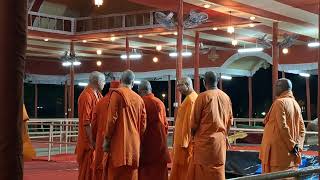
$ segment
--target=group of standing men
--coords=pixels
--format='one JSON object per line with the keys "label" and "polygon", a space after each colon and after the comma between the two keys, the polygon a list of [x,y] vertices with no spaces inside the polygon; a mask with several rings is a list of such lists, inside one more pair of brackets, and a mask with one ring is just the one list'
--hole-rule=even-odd
{"label": "group of standing men", "polygon": [[[171,162],[171,158],[167,146],[168,123],[166,119],[166,111],[163,102],[153,95],[150,82],[142,81],[138,89],[140,96],[132,90],[135,77],[132,71],[128,70],[123,72],[120,81],[113,81],[107,94],[103,98],[100,92],[105,84],[105,78],[103,74],[98,72],[91,73],[88,86],[81,94],[78,101],[79,119],[79,133],[76,151],[79,168],[79,180],[163,180],[168,180],[167,164]],[[226,151],[228,147],[228,133],[233,120],[231,100],[225,93],[217,88],[218,78],[216,73],[210,71],[205,73],[203,81],[206,91],[198,95],[193,89],[192,80],[187,77],[182,78],[177,81],[177,88],[185,97],[184,101],[179,105],[175,121],[174,143],[172,157],[172,167],[169,180],[221,180],[225,179],[225,169]],[[270,109],[265,121],[266,125],[260,152],[264,172],[272,172],[296,167],[300,163],[304,134],[304,127],[300,109],[293,97],[291,90],[292,86],[290,81],[286,79],[280,79],[277,83],[278,97]]]}

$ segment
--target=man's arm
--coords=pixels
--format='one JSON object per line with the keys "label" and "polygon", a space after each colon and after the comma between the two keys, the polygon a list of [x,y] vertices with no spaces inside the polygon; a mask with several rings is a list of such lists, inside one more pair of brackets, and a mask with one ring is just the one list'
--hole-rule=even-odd
{"label": "man's arm", "polygon": [[299,135],[298,142],[297,142],[299,146],[300,150],[303,150],[303,146],[305,138],[305,134],[306,130],[305,128],[304,121],[301,114],[301,110],[299,108],[299,116],[298,114],[299,118]]}
{"label": "man's arm", "polygon": [[85,131],[85,135],[87,143],[90,148],[94,148],[94,143],[92,137],[92,133],[91,126],[92,116],[93,106],[91,101],[89,97],[85,96],[81,96],[79,100],[79,105],[83,107],[80,109],[82,114],[83,123]]}
{"label": "man's arm", "polygon": [[140,132],[140,138],[142,139],[144,133],[146,129],[147,123],[147,116],[146,112],[145,105],[146,104],[142,103],[141,111],[140,122],[140,129],[141,127]]}
{"label": "man's arm", "polygon": [[189,105],[188,103],[187,107],[185,111],[185,115],[184,116],[185,118],[183,122],[182,133],[182,147],[187,148],[188,148],[191,138],[191,122],[193,114],[194,108],[194,102],[190,100]]}
{"label": "man's arm", "polygon": [[294,148],[296,143],[293,139],[290,134],[290,129],[287,124],[286,122],[286,118],[285,107],[282,101],[276,101],[273,109],[275,110],[275,114],[274,115],[276,119],[276,123],[277,123],[279,129],[280,135],[284,141],[287,147],[289,152],[291,152]]}
{"label": "man's arm", "polygon": [[193,110],[193,114],[190,116],[192,117],[191,120],[191,126],[190,124],[191,130],[191,135],[194,136],[199,126],[201,117],[201,113],[203,109],[203,104],[202,100],[203,98],[199,96],[198,97],[195,102],[194,105]]}

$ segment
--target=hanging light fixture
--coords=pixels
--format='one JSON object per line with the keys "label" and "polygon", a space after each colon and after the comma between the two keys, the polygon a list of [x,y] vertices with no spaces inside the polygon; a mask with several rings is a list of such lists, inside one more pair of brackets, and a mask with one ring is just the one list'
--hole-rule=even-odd
{"label": "hanging light fixture", "polygon": [[232,40],[232,45],[234,46],[238,45],[238,41],[235,39]]}
{"label": "hanging light fixture", "polygon": [[99,7],[103,4],[103,0],[95,0],[95,5]]}
{"label": "hanging light fixture", "polygon": [[227,32],[231,34],[234,33],[235,30],[233,26],[232,27],[231,18],[231,11],[228,13],[230,13],[229,18],[229,26],[227,28]]}
{"label": "hanging light fixture", "polygon": [[65,54],[60,58],[62,61],[62,66],[67,67],[72,65],[73,66],[77,66],[81,65],[81,63],[78,59],[78,57],[76,57],[76,55],[72,53],[70,53],[67,51],[65,51]]}
{"label": "hanging light fixture", "polygon": [[162,46],[161,45],[157,45],[156,48],[157,51],[161,51],[162,50]]}
{"label": "hanging light fixture", "polygon": [[238,49],[238,52],[241,53],[246,53],[255,52],[259,52],[263,51],[263,48],[257,47],[253,48],[246,48]]}
{"label": "hanging light fixture", "polygon": [[[143,56],[142,55],[139,51],[138,53],[136,49],[132,49],[132,51],[133,52],[129,53],[129,59],[139,59]],[[120,58],[125,60],[126,58],[127,60],[127,54],[122,54],[120,57]]]}
{"label": "hanging light fixture", "polygon": [[283,48],[282,50],[283,54],[287,54],[289,52],[288,48]]}
{"label": "hanging light fixture", "polygon": [[[184,57],[188,57],[192,56],[192,52],[188,51],[187,48],[187,44],[186,46],[186,50],[180,54]],[[176,52],[173,52],[169,53],[169,56],[172,57],[177,57],[178,55],[178,53]]]}

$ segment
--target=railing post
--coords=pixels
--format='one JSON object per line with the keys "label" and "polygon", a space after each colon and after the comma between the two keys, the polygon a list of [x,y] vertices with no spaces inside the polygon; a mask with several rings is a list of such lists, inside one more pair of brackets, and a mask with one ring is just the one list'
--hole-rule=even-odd
{"label": "railing post", "polygon": [[150,25],[153,25],[154,21],[154,19],[153,12],[150,12]]}
{"label": "railing post", "polygon": [[74,17],[71,21],[71,32],[74,33],[76,32],[76,22],[77,22],[75,18]]}
{"label": "railing post", "polygon": [[65,142],[66,143],[65,146],[65,152],[67,155],[68,151],[68,134],[69,126],[68,119],[66,119],[66,129]]}
{"label": "railing post", "polygon": [[53,136],[53,123],[50,124],[49,139],[48,154],[48,161],[52,160],[51,159],[51,152],[53,139],[52,134]]}
{"label": "railing post", "polygon": [[125,28],[126,26],[126,19],[125,21],[126,17],[124,14],[122,17],[122,28]]}
{"label": "railing post", "polygon": [[62,137],[63,133],[62,134],[63,130],[63,127],[62,129],[63,125],[63,121],[60,121],[60,133],[59,131],[60,136],[59,143],[60,141],[59,148],[59,152],[61,155],[62,151],[62,143],[61,145],[62,141]]}

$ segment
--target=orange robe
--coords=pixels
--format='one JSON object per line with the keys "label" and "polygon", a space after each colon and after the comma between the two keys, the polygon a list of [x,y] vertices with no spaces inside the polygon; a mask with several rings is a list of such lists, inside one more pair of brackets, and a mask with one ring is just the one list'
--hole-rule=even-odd
{"label": "orange robe", "polygon": [[154,96],[151,92],[150,94],[142,97],[143,101],[144,101],[147,115],[147,128],[143,137],[141,148],[141,154],[139,172],[139,180],[168,180],[168,172],[167,163],[171,163],[170,155],[168,150],[167,143],[168,123],[166,117],[166,110],[164,105],[162,101]]}
{"label": "orange robe", "polygon": [[79,174],[78,179],[81,180],[90,180],[92,177],[92,171],[91,164],[92,166],[93,153],[94,149],[90,143],[89,138],[86,133],[86,129],[85,126],[90,126],[92,119],[93,115],[93,111],[97,103],[102,97],[101,93],[99,92],[96,93],[92,87],[88,86],[82,92],[79,97],[78,102],[79,127],[78,128],[78,139],[76,149],[77,161],[79,165]]}
{"label": "orange robe", "polygon": [[110,140],[110,148],[108,154],[107,166],[108,168],[108,180],[138,180],[138,170],[140,155],[140,151],[141,139],[144,132],[146,128],[146,112],[144,103],[141,97],[133,91],[125,87],[121,87],[112,91],[112,92],[107,114],[107,122],[105,136],[106,139]]}
{"label": "orange robe", "polygon": [[172,167],[170,175],[170,180],[185,180],[187,176],[188,167],[191,159],[192,148],[190,144],[191,138],[191,120],[193,112],[195,102],[198,96],[196,92],[193,92],[187,96],[179,107],[175,121],[174,143],[173,148],[173,160]]}
{"label": "orange robe", "polygon": [[230,99],[224,92],[218,89],[208,90],[199,95],[195,103],[193,116],[191,126],[195,133],[194,138],[194,144],[193,155],[188,172],[188,180],[225,180],[225,165],[227,145],[226,141],[228,132],[233,120],[232,111],[232,107]]}
{"label": "orange robe", "polygon": [[297,157],[289,152],[294,148],[294,144],[298,144],[300,149],[302,150],[305,136],[305,128],[300,108],[293,95],[292,91],[286,91],[281,94],[274,102],[271,107],[264,121],[265,125],[259,158],[261,159],[262,167],[264,173],[287,170],[296,168],[301,162],[301,151]]}
{"label": "orange robe", "polygon": [[28,125],[27,121],[29,120],[29,117],[26,110],[25,105],[23,105],[23,133],[22,131],[23,153],[24,161],[31,161],[34,157],[35,159],[36,153],[33,147],[32,146],[28,133]]}
{"label": "orange robe", "polygon": [[112,81],[111,84],[109,92],[107,93],[105,97],[100,100],[97,104],[94,110],[94,113],[92,123],[93,138],[95,141],[95,145],[94,158],[92,166],[93,170],[93,180],[102,180],[104,175],[103,174],[103,166],[104,166],[103,162],[104,154],[103,147],[103,143],[105,135],[106,120],[107,116],[107,112],[110,100],[111,93],[110,91],[114,88],[118,88],[120,82],[116,81]]}

